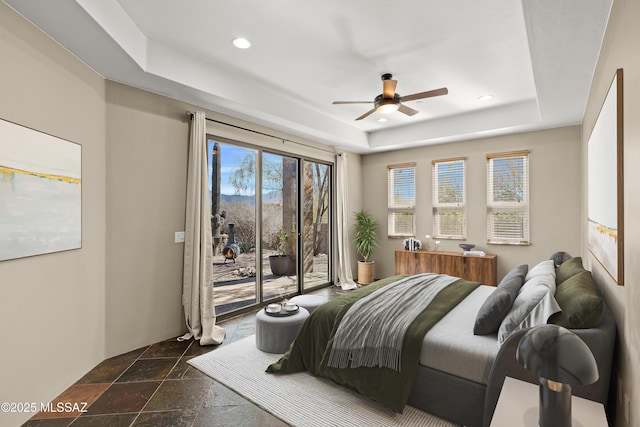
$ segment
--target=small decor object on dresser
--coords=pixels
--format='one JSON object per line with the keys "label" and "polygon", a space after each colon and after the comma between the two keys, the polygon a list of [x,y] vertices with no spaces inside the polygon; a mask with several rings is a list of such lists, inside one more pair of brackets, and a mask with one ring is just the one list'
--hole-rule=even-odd
{"label": "small decor object on dresser", "polygon": [[471,251],[475,246],[475,244],[467,243],[461,243],[460,242],[459,247],[463,249],[463,251]]}
{"label": "small decor object on dresser", "polygon": [[422,243],[420,240],[413,238],[408,238],[403,241],[404,247],[405,250],[414,251],[422,249]]}

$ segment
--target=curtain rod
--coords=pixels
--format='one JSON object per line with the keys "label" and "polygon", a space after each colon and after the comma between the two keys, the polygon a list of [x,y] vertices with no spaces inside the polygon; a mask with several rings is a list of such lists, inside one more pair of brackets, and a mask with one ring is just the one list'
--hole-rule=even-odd
{"label": "curtain rod", "polygon": [[[246,131],[265,136],[280,140],[284,143],[285,141],[322,151],[327,152],[333,154],[337,154],[333,151],[296,141],[285,138],[280,137],[259,131],[232,124],[209,118],[205,117],[207,121],[209,121],[227,126]],[[194,113],[187,111],[187,116],[188,114],[192,120]]]}

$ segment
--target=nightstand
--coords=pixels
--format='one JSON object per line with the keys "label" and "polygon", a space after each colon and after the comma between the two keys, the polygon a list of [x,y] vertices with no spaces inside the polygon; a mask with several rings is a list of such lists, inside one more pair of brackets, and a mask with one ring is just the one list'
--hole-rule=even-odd
{"label": "nightstand", "polygon": [[[539,386],[506,376],[490,427],[511,427],[515,426],[538,427],[539,411]],[[572,395],[572,421],[574,426],[589,427],[608,427],[603,404],[578,397]]]}

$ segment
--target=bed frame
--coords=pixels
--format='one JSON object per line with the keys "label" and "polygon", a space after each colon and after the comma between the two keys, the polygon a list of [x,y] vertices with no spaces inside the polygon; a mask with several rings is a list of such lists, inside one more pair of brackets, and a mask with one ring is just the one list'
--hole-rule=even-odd
{"label": "bed frame", "polygon": [[[426,367],[420,366],[408,403],[412,406],[447,420],[469,427],[489,427],[505,377],[508,376],[532,383],[537,385],[537,379],[517,362],[515,355],[518,343],[527,330],[521,330],[511,334],[501,347],[489,375],[487,385],[482,384]],[[599,380],[594,384],[583,386],[572,386],[572,394],[606,404],[608,399],[616,331],[616,325],[612,314],[605,304],[605,311],[603,319],[597,328],[571,330],[588,344],[596,360],[599,371]]]}

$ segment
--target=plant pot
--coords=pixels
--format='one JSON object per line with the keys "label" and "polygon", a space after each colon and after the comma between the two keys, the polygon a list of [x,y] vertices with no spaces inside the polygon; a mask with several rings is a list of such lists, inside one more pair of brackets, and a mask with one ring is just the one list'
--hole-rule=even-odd
{"label": "plant pot", "polygon": [[357,280],[360,285],[366,285],[374,281],[374,273],[375,265],[374,261],[358,261],[358,271]]}
{"label": "plant pot", "polygon": [[269,255],[269,261],[271,270],[274,276],[292,276],[296,274],[296,267],[294,262],[292,258],[288,255]]}

